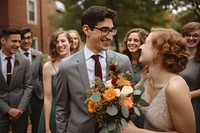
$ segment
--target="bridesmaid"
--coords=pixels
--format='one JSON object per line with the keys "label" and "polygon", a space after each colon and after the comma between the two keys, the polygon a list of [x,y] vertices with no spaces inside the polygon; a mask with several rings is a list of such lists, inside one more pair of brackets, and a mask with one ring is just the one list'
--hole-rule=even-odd
{"label": "bridesmaid", "polygon": [[130,30],[129,30],[126,35],[123,41],[123,44],[125,48],[122,53],[128,56],[131,62],[132,67],[133,69],[134,75],[133,79],[134,79],[136,85],[140,80],[140,79],[143,69],[143,67],[139,61],[141,50],[140,51],[140,46],[144,43],[146,38],[147,38],[148,34],[149,33],[145,30],[141,28],[134,28]]}
{"label": "bridesmaid", "polygon": [[187,51],[189,54],[189,62],[185,70],[179,74],[186,80],[186,81],[189,87],[191,94],[192,100],[192,104],[194,109],[196,121],[196,133],[200,133],[200,81],[199,83],[200,75],[200,23],[196,22],[191,22],[184,25],[181,32],[183,37],[187,40],[187,46],[186,44]]}
{"label": "bridesmaid", "polygon": [[[145,30],[141,28],[134,28],[130,30],[129,30],[126,35],[123,41],[123,45],[125,48],[122,53],[128,56],[131,62],[132,68],[134,73],[133,78],[135,84],[139,84],[138,83],[140,80],[142,75],[141,75],[143,71],[143,67],[141,63],[139,61],[140,56],[141,52],[140,46],[144,43],[146,38],[147,38],[148,34],[149,33]],[[143,116],[136,116],[134,119],[134,123],[135,123],[137,127],[143,128],[144,122],[144,120]]]}
{"label": "bridesmaid", "polygon": [[55,116],[56,112],[55,105],[56,100],[55,95],[57,79],[57,72],[59,68],[61,59],[62,59],[69,56],[70,54],[70,47],[72,44],[72,39],[68,32],[63,30],[59,30],[52,34],[52,35],[50,39],[49,48],[49,61],[44,64],[43,69],[43,75],[44,95],[44,107],[41,113],[40,120],[38,128],[38,133],[56,133],[56,129]]}
{"label": "bridesmaid", "polygon": [[72,37],[73,43],[70,50],[71,50],[71,54],[73,54],[77,52],[83,47],[83,42],[82,44],[81,38],[78,32],[78,31],[71,29],[73,30],[70,30],[68,31],[71,37]]}

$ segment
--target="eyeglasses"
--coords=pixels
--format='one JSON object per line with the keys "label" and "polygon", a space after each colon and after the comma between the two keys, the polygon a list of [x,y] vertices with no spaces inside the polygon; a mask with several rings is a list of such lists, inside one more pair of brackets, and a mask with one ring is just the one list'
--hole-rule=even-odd
{"label": "eyeglasses", "polygon": [[91,27],[96,29],[102,32],[101,33],[101,34],[106,36],[107,35],[110,33],[113,35],[116,35],[117,31],[118,30],[114,28],[110,29],[109,27],[103,27],[99,28],[95,27]]}
{"label": "eyeglasses", "polygon": [[22,41],[26,41],[27,39],[29,41],[33,38],[30,36],[26,37],[24,37],[23,36]]}
{"label": "eyeglasses", "polygon": [[187,34],[184,36],[186,39],[190,39],[192,37],[194,39],[199,39],[200,35],[200,34],[196,34],[190,35],[191,34]]}

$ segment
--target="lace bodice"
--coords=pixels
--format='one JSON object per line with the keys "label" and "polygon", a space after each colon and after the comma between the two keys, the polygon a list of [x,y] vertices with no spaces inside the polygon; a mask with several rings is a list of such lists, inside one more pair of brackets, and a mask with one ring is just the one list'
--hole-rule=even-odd
{"label": "lace bodice", "polygon": [[[152,101],[148,107],[141,107],[141,111],[145,118],[145,121],[144,128],[147,129],[155,131],[173,131],[174,129],[174,127],[171,118],[166,100],[165,93],[166,86],[167,86],[169,82],[160,90],[160,91],[157,95]],[[146,100],[146,93],[144,92],[142,96],[142,98]],[[179,76],[177,76],[172,78],[168,81],[170,81],[175,78],[182,78]],[[147,82],[144,86],[145,88],[149,86],[148,85]]]}

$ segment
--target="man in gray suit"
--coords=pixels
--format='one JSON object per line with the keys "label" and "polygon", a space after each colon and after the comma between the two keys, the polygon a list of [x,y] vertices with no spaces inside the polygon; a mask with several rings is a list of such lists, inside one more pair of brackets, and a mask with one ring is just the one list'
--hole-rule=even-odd
{"label": "man in gray suit", "polygon": [[31,47],[33,41],[32,37],[32,33],[30,29],[31,28],[25,28],[21,29],[21,39],[22,37],[21,45],[18,51],[19,52],[23,55],[25,55],[29,60],[31,65],[33,81],[33,90],[30,102],[31,108],[31,113],[30,118],[32,126],[32,133],[37,133],[38,125],[42,108],[43,106],[43,99],[44,99],[42,74],[43,60],[43,56],[42,52],[32,48]]}
{"label": "man in gray suit", "polygon": [[1,51],[0,52],[0,132],[5,133],[9,133],[9,129],[11,125],[12,129],[12,133],[25,133],[27,132],[28,120],[28,115],[30,114],[30,110],[29,103],[31,96],[33,87],[32,82],[32,78],[30,65],[29,60],[20,54],[16,52],[20,45],[21,38],[19,30],[13,29],[7,28],[9,29],[4,29],[1,31],[0,40],[2,47]]}
{"label": "man in gray suit", "polygon": [[106,74],[108,71],[108,65],[111,60],[115,58],[117,59],[119,63],[118,65],[122,67],[124,72],[128,71],[132,72],[130,61],[128,57],[124,55],[120,54],[108,49],[109,45],[117,31],[113,24],[113,20],[116,16],[116,12],[108,8],[101,6],[92,6],[83,12],[81,20],[82,29],[86,36],[86,42],[84,48],[71,56],[66,58],[61,61],[61,66],[58,73],[58,79],[56,93],[56,119],[57,133],[94,133],[99,131],[96,128],[96,120],[88,114],[88,110],[86,105],[84,102],[86,99],[86,90],[87,90],[94,86],[95,80],[95,75],[94,66],[95,62],[92,56],[94,55],[98,55],[102,71],[102,80],[105,82],[107,79]]}

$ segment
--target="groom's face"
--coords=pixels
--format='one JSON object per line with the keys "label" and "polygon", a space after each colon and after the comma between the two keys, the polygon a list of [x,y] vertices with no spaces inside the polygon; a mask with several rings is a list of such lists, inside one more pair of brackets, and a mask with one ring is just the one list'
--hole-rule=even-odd
{"label": "groom's face", "polygon": [[96,53],[97,53],[103,50],[107,50],[109,46],[109,45],[113,39],[113,34],[112,32],[114,28],[112,19],[108,18],[106,18],[102,21],[97,23],[97,25],[93,27],[93,31],[91,27],[90,31],[88,38],[89,43],[88,43],[90,50],[91,50]]}

